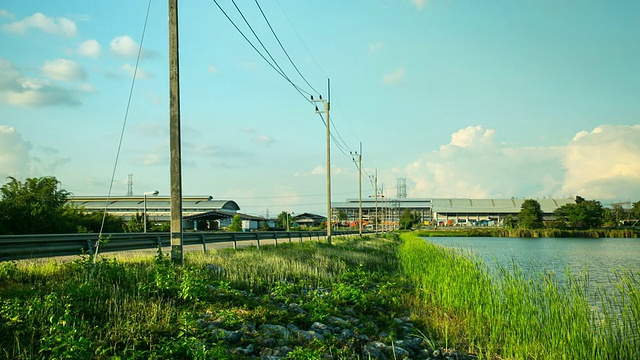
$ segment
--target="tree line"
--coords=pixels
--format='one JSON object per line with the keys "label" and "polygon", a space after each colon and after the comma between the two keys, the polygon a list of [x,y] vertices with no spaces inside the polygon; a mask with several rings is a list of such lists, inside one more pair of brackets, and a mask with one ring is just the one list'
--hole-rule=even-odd
{"label": "tree line", "polygon": [[[8,176],[8,182],[0,188],[0,234],[8,235],[31,234],[48,234],[63,233],[100,232],[104,214],[100,213],[85,213],[83,209],[67,201],[72,194],[65,190],[60,188],[60,182],[54,177],[27,178],[24,182]],[[122,232],[124,223],[121,218],[107,214],[104,218],[103,232]]]}
{"label": "tree line", "polygon": [[[141,232],[143,227],[143,217],[139,214],[125,222],[121,217],[95,212],[88,212],[68,201],[72,194],[60,187],[60,183],[54,176],[35,178],[28,178],[23,182],[11,177],[0,189],[0,234],[10,235],[27,234],[45,234],[90,232],[99,233],[102,226],[102,232]],[[634,203],[631,209],[624,209],[618,204],[606,209],[599,201],[584,199],[578,195],[574,204],[563,205],[554,211],[554,221],[545,221],[543,212],[538,201],[530,199],[524,201],[517,216],[506,216],[504,225],[508,228],[536,229],[547,228],[577,230],[595,229],[603,227],[617,227],[625,220],[640,220],[640,201]],[[399,219],[400,229],[410,229],[419,223],[419,217],[407,208]],[[276,222],[286,229],[287,221],[291,220],[285,211],[279,214]],[[231,228],[241,228],[241,221],[239,217],[234,219]],[[149,227],[153,230],[162,231],[167,229]]]}
{"label": "tree line", "polygon": [[528,199],[523,202],[521,209],[516,218],[509,216],[505,219],[505,226],[509,228],[540,229],[544,227],[565,230],[580,230],[595,229],[603,227],[619,227],[623,222],[623,220],[634,220],[638,221],[640,218],[640,201],[634,203],[632,208],[627,210],[618,205],[608,208],[603,207],[600,201],[592,200],[587,200],[580,196],[577,196],[574,204],[566,204],[556,209],[553,214],[553,220],[544,222],[544,214],[540,206],[539,202],[533,199]]}

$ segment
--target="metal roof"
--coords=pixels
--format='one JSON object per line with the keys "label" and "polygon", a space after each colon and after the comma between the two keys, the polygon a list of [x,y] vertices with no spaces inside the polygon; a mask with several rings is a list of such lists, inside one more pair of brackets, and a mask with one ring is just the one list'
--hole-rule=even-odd
{"label": "metal roof", "polygon": [[[396,198],[386,198],[379,197],[377,200],[377,207],[381,208],[382,207],[417,209],[427,209],[432,207],[431,199],[417,198],[409,199],[411,198],[404,198],[400,199]],[[344,202],[332,202],[332,208],[339,209],[350,209],[359,208],[359,199],[348,199]],[[362,209],[374,209],[376,206],[376,202],[375,198],[369,198],[365,199],[362,199]]]}
{"label": "metal roof", "polygon": [[[423,198],[378,198],[377,203],[378,208],[387,207],[405,209],[432,209],[434,213],[518,213],[521,209],[522,205],[526,199],[480,199],[458,198],[435,198],[431,199]],[[540,203],[542,212],[550,214],[554,212],[557,208],[567,204],[575,204],[574,199],[569,198],[567,199],[534,199]],[[344,202],[332,202],[332,208],[337,209],[354,209],[359,207],[359,203],[358,199],[348,199]],[[375,198],[367,198],[362,200],[362,209],[374,209],[376,205]]]}
{"label": "metal roof", "polygon": [[[68,199],[72,203],[83,207],[88,211],[97,211],[106,209],[111,212],[135,212],[144,209],[144,196],[138,196],[115,197],[93,196],[87,197],[77,196],[73,196]],[[213,199],[212,197],[202,196],[197,197],[189,196],[185,196],[182,200],[182,207],[184,212],[204,212],[214,210],[222,210],[234,212],[241,209],[235,201],[229,200]],[[146,207],[148,212],[170,212],[170,197],[166,196],[146,196]]]}
{"label": "metal roof", "polygon": [[265,221],[268,219],[261,217],[245,214],[237,213],[233,213],[213,210],[206,212],[192,215],[188,216],[184,216],[184,220],[215,220],[233,218],[236,214],[243,220]]}
{"label": "metal roof", "polygon": [[[433,211],[437,213],[518,213],[521,209],[522,205],[526,199],[432,199]],[[552,213],[558,208],[567,204],[575,204],[574,199],[534,199],[540,204],[541,210],[545,213]]]}

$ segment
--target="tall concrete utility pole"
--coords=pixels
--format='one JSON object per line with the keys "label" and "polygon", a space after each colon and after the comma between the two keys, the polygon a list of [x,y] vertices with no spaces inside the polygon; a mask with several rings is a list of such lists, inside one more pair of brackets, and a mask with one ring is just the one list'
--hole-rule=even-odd
{"label": "tall concrete utility pole", "polygon": [[[324,106],[326,121],[326,182],[327,204],[327,243],[331,245],[331,220],[332,216],[331,211],[331,173],[330,150],[330,119],[329,115],[330,109],[330,84],[328,79],[328,91],[329,91],[327,100],[323,100],[321,95],[319,99],[315,99],[311,95],[311,102],[322,102]],[[316,105],[315,109],[316,113],[320,113],[320,111]]]}
{"label": "tall concrete utility pole", "polygon": [[360,145],[359,152],[358,152],[354,154],[358,156],[358,167],[359,173],[358,171],[359,187],[359,205],[358,218],[359,232],[359,236],[362,237],[362,144],[360,141]]}
{"label": "tall concrete utility pole", "polygon": [[181,147],[180,114],[179,75],[178,28],[178,0],[169,0],[169,68],[170,90],[170,177],[171,181],[170,204],[170,226],[171,258],[173,262],[183,264],[183,240],[182,217],[182,196],[181,173]]}
{"label": "tall concrete utility pole", "polygon": [[375,171],[375,179],[374,177],[375,186],[374,184],[375,190],[375,220],[374,224],[375,228],[375,232],[377,235],[378,231],[378,196],[377,169]]}

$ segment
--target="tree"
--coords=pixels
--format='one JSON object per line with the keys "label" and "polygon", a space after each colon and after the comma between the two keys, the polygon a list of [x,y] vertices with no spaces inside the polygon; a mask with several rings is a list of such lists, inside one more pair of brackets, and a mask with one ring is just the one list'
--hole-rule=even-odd
{"label": "tree", "polygon": [[136,213],[134,217],[133,215],[127,222],[123,224],[123,228],[124,232],[143,232],[144,228],[144,222],[143,215],[139,213]]}
{"label": "tree", "polygon": [[399,228],[402,230],[410,230],[418,221],[418,216],[414,213],[409,210],[410,209],[405,209],[401,216],[399,220]]}
{"label": "tree", "polygon": [[518,223],[520,227],[528,229],[537,229],[543,227],[543,213],[540,206],[539,202],[532,199],[528,199],[523,202],[520,212],[518,214]]}
{"label": "tree", "polygon": [[576,229],[586,229],[597,228],[602,225],[604,218],[604,210],[600,202],[595,200],[586,200],[580,197],[576,197],[576,204],[567,204],[562,206],[555,210],[554,214],[556,218],[556,227],[564,227]]}
{"label": "tree", "polygon": [[[620,221],[625,220],[628,218],[628,212],[619,204],[613,204],[611,209],[609,210],[610,212],[615,225],[621,224],[620,223]],[[606,211],[605,214],[606,216]]]}
{"label": "tree", "polygon": [[236,232],[242,231],[242,220],[240,216],[240,215],[235,214],[233,217],[232,222],[228,229],[229,231]]}
{"label": "tree", "polygon": [[517,220],[510,214],[509,214],[505,216],[504,222],[504,226],[507,228],[513,229],[514,228],[517,226]]}
{"label": "tree", "polygon": [[0,188],[0,199],[2,211],[1,227],[5,233],[18,234],[58,233],[62,231],[64,222],[62,221],[63,213],[69,194],[66,190],[57,188],[61,183],[54,177],[29,178],[22,182],[10,176],[7,183]]}
{"label": "tree", "polygon": [[634,203],[631,212],[632,210],[632,217],[637,220],[638,219],[640,219],[640,201]]}
{"label": "tree", "polygon": [[286,229],[287,227],[288,217],[288,213],[285,211],[281,211],[283,212],[279,213],[276,219],[276,225],[277,223],[279,228],[280,227]]}
{"label": "tree", "polygon": [[616,209],[614,208],[615,209],[604,208],[603,211],[603,225],[609,227],[617,226],[619,224],[619,220],[616,219],[617,216],[615,215]]}

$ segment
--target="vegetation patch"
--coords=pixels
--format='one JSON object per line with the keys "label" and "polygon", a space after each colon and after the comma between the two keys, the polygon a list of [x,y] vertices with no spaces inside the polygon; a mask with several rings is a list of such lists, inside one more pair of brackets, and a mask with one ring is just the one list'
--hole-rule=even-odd
{"label": "vegetation patch", "polygon": [[614,289],[601,290],[591,301],[586,294],[586,280],[567,274],[569,280],[560,284],[552,273],[525,274],[516,265],[500,268],[499,274],[492,277],[485,264],[468,253],[428,243],[414,234],[402,234],[403,243],[399,252],[403,270],[419,290],[420,303],[414,305],[415,310],[423,306],[421,319],[425,319],[426,331],[445,339],[447,347],[461,348],[488,358],[496,357],[514,359],[628,359],[637,357],[640,344],[638,334],[640,322],[640,273],[635,269],[618,272],[613,280]]}
{"label": "vegetation patch", "polygon": [[585,296],[583,281],[574,277],[560,285],[552,274],[524,274],[516,267],[506,267],[492,277],[483,263],[470,255],[431,244],[411,233],[378,238],[336,239],[333,245],[313,241],[239,250],[225,249],[202,254],[187,254],[184,266],[176,266],[165,256],[119,260],[82,257],[72,262],[4,262],[0,266],[0,357],[14,359],[169,359],[242,359],[246,358],[301,359],[424,359],[433,358],[542,359],[577,358],[625,359],[637,357],[640,304],[638,270],[619,272],[613,280],[614,288],[599,292],[594,304]]}

